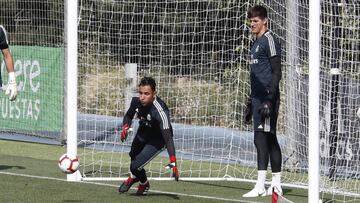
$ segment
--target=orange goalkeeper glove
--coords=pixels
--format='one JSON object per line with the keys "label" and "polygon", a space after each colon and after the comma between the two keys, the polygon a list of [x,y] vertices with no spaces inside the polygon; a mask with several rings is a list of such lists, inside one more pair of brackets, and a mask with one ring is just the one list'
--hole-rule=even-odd
{"label": "orange goalkeeper glove", "polygon": [[172,176],[177,182],[179,179],[179,174],[176,164],[176,157],[174,156],[170,156],[170,163],[165,167],[172,170]]}
{"label": "orange goalkeeper glove", "polygon": [[122,127],[122,130],[120,136],[121,141],[123,142],[125,141],[127,137],[129,132],[127,131],[131,131],[130,126],[128,124],[124,124]]}

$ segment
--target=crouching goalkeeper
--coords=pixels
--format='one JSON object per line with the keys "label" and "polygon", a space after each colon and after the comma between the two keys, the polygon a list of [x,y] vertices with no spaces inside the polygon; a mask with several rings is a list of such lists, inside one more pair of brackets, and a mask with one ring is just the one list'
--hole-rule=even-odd
{"label": "crouching goalkeeper", "polygon": [[166,147],[169,155],[170,161],[168,166],[172,171],[172,175],[178,182],[179,175],[176,163],[175,148],[173,138],[173,132],[169,116],[169,110],[164,101],[163,101],[157,96],[155,79],[149,77],[142,78],[138,87],[139,97],[133,97],[129,108],[123,120],[121,135],[120,134],[122,143],[127,139],[128,132],[131,126],[132,120],[135,115],[139,120],[139,127],[135,137],[132,143],[129,155],[131,159],[130,168],[131,173],[127,180],[122,183],[119,188],[119,192],[122,193],[127,192],[134,183],[139,182],[137,193],[137,195],[145,195],[150,187],[144,168],[144,166],[154,158]]}

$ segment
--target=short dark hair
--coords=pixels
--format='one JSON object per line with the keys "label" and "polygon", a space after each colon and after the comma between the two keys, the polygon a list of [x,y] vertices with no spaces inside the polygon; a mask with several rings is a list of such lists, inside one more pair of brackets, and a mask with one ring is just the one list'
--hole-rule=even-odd
{"label": "short dark hair", "polygon": [[260,5],[257,5],[252,7],[248,10],[247,15],[248,18],[259,17],[265,19],[263,18],[267,18],[267,9],[264,7]]}
{"label": "short dark hair", "polygon": [[146,85],[150,86],[153,91],[156,91],[156,84],[155,80],[151,77],[143,77],[140,82],[139,84],[139,88],[141,86],[148,86]]}

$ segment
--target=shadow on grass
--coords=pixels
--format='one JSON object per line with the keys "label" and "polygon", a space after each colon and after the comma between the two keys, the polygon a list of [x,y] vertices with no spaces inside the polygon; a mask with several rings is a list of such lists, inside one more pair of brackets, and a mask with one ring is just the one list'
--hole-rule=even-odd
{"label": "shadow on grass", "polygon": [[[182,181],[184,182],[193,184],[209,186],[220,187],[229,189],[244,190],[246,191],[252,189],[253,185],[254,184],[249,183],[245,183],[239,182],[240,183],[236,186],[232,186],[226,185],[226,184],[230,183],[226,181],[224,182],[211,182],[193,181]],[[291,196],[302,197],[306,198],[308,196],[305,194],[301,194],[297,193],[295,194],[293,189],[287,188],[282,188],[283,190],[283,195],[287,195]]]}
{"label": "shadow on grass", "polygon": [[283,196],[284,195],[288,194],[292,192],[292,189],[286,189],[282,188],[283,192]]}
{"label": "shadow on grass", "polygon": [[288,196],[298,198],[303,198],[307,199],[308,196],[307,193],[303,193],[300,191],[296,189],[295,190],[287,188],[282,188],[283,190],[283,196],[287,197]]}
{"label": "shadow on grass", "polygon": [[25,167],[21,166],[14,166],[4,165],[0,165],[0,170],[4,170],[16,168],[17,169],[25,169]]}
{"label": "shadow on grass", "polygon": [[147,195],[142,196],[136,195],[136,193],[129,194],[129,196],[132,196],[140,198],[145,197],[166,197],[171,198],[177,200],[181,199],[177,196],[179,195],[174,194],[170,194],[162,193],[153,192],[150,190],[147,194]]}
{"label": "shadow on grass", "polygon": [[230,189],[234,189],[247,190],[251,187],[248,186],[248,184],[243,184],[239,182],[239,184],[238,186],[234,186],[224,185],[229,183],[228,181],[220,182],[219,181],[212,183],[208,182],[196,181],[182,181],[184,182],[193,184],[204,185],[208,186],[221,187]]}

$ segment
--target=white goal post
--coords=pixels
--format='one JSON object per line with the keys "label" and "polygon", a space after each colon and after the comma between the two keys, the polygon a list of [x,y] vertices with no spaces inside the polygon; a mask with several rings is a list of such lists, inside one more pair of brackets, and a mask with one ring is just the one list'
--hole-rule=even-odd
{"label": "white goal post", "polygon": [[309,140],[309,153],[308,160],[309,158],[308,175],[309,180],[308,193],[308,202],[318,202],[319,198],[320,187],[320,155],[319,151],[320,145],[319,114],[320,84],[320,40],[320,0],[314,0],[309,2],[309,47],[312,47],[309,50],[309,107],[309,137],[313,138]]}
{"label": "white goal post", "polygon": [[[77,121],[78,123],[77,114],[77,103],[78,93],[77,89],[78,85],[78,62],[77,64],[78,56],[78,4],[78,0],[66,0],[65,3],[65,27],[66,25],[65,34],[66,49],[65,61],[65,73],[66,77],[65,92],[65,114],[64,118],[65,128],[65,132],[67,139],[67,153],[73,157],[77,156],[77,145],[78,141],[77,136]],[[76,171],[75,173],[67,175],[67,181],[81,181],[81,175],[79,171]]]}

